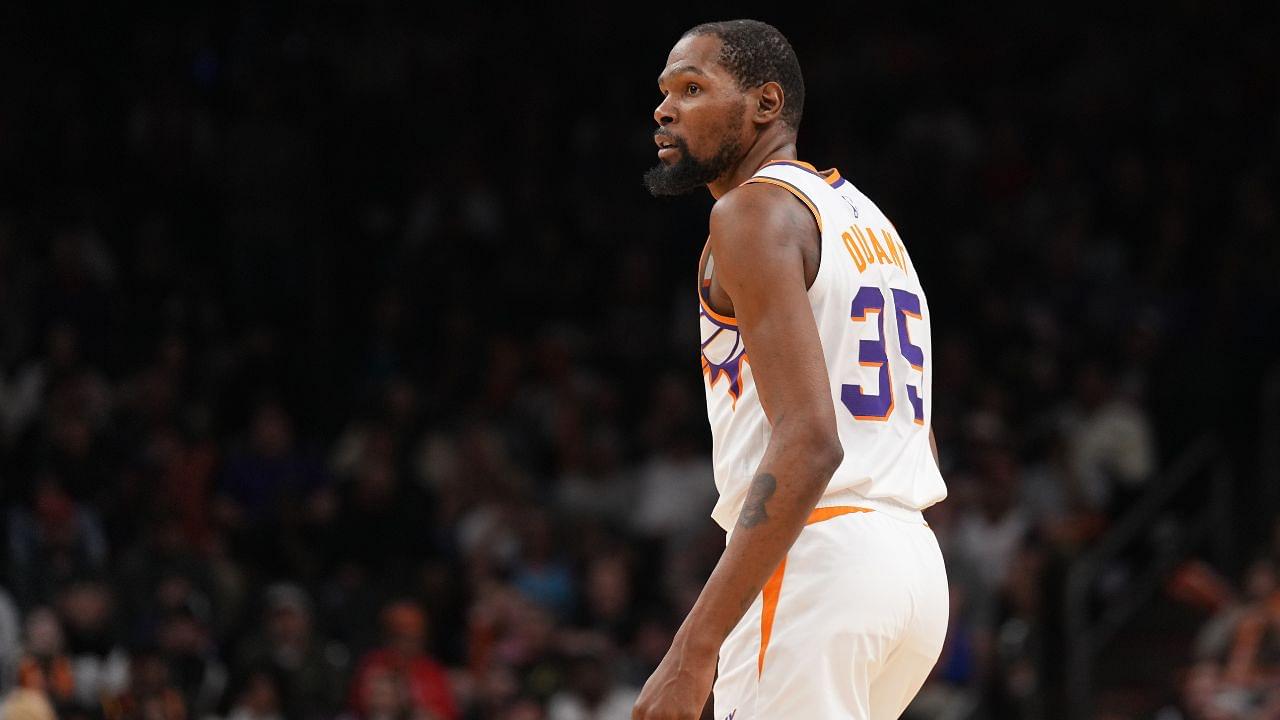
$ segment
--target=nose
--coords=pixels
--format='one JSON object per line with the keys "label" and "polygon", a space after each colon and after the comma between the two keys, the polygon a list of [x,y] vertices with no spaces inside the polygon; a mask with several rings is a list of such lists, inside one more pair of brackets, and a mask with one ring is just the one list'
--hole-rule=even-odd
{"label": "nose", "polygon": [[665,127],[675,121],[674,112],[669,106],[671,96],[667,95],[663,100],[654,110],[654,119],[659,125]]}

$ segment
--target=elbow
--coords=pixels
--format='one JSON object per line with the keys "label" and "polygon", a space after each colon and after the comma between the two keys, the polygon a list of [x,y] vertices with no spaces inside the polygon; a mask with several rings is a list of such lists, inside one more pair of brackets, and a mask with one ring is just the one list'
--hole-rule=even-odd
{"label": "elbow", "polygon": [[827,436],[821,437],[818,441],[815,451],[818,467],[824,477],[824,484],[841,464],[844,458],[844,450],[837,433],[832,432]]}
{"label": "elbow", "polygon": [[844,450],[835,427],[828,428],[818,425],[810,425],[804,433],[805,443],[804,455],[809,459],[810,467],[815,475],[821,477],[823,486],[843,461]]}
{"label": "elbow", "polygon": [[774,428],[774,441],[779,444],[779,449],[790,456],[788,463],[797,468],[804,468],[805,473],[824,488],[832,475],[844,460],[844,450],[834,423],[829,419],[825,422],[820,418],[794,418],[789,422],[778,423]]}

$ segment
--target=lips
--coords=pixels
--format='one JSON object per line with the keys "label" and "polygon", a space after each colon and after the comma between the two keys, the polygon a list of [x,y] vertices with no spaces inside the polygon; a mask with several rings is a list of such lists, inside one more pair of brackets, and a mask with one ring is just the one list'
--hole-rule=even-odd
{"label": "lips", "polygon": [[674,156],[678,151],[678,146],[674,138],[664,135],[654,135],[655,144],[658,146],[658,158],[665,159]]}

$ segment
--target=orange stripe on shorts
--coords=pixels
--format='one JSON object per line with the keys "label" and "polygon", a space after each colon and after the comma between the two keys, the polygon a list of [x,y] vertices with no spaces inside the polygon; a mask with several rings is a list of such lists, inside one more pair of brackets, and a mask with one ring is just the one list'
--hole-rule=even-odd
{"label": "orange stripe on shorts", "polygon": [[761,639],[758,660],[758,676],[762,675],[766,651],[770,640],[776,611],[786,565],[786,557],[782,561],[766,583],[762,591],[763,599],[763,604],[761,620]]}
{"label": "orange stripe on shorts", "polygon": [[806,522],[806,525],[810,525],[830,519],[839,516],[855,513],[865,513],[874,511],[867,508],[852,506],[833,506],[827,507],[817,508],[811,513]]}
{"label": "orange stripe on shorts", "polygon": [[[763,602],[761,620],[761,638],[758,659],[758,676],[762,675],[767,648],[770,641],[786,567],[786,556],[765,584],[762,590]],[[869,509],[853,506],[834,506],[814,509],[806,521],[806,526],[847,514],[873,512]]]}

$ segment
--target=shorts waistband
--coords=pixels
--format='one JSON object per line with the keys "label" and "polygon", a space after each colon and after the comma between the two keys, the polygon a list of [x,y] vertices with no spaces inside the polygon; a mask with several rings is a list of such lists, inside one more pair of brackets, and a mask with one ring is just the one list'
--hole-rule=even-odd
{"label": "shorts waistband", "polygon": [[867,498],[851,490],[839,490],[827,494],[816,504],[818,509],[840,506],[850,506],[883,513],[888,516],[901,521],[923,524],[925,520],[920,510],[890,498]]}

